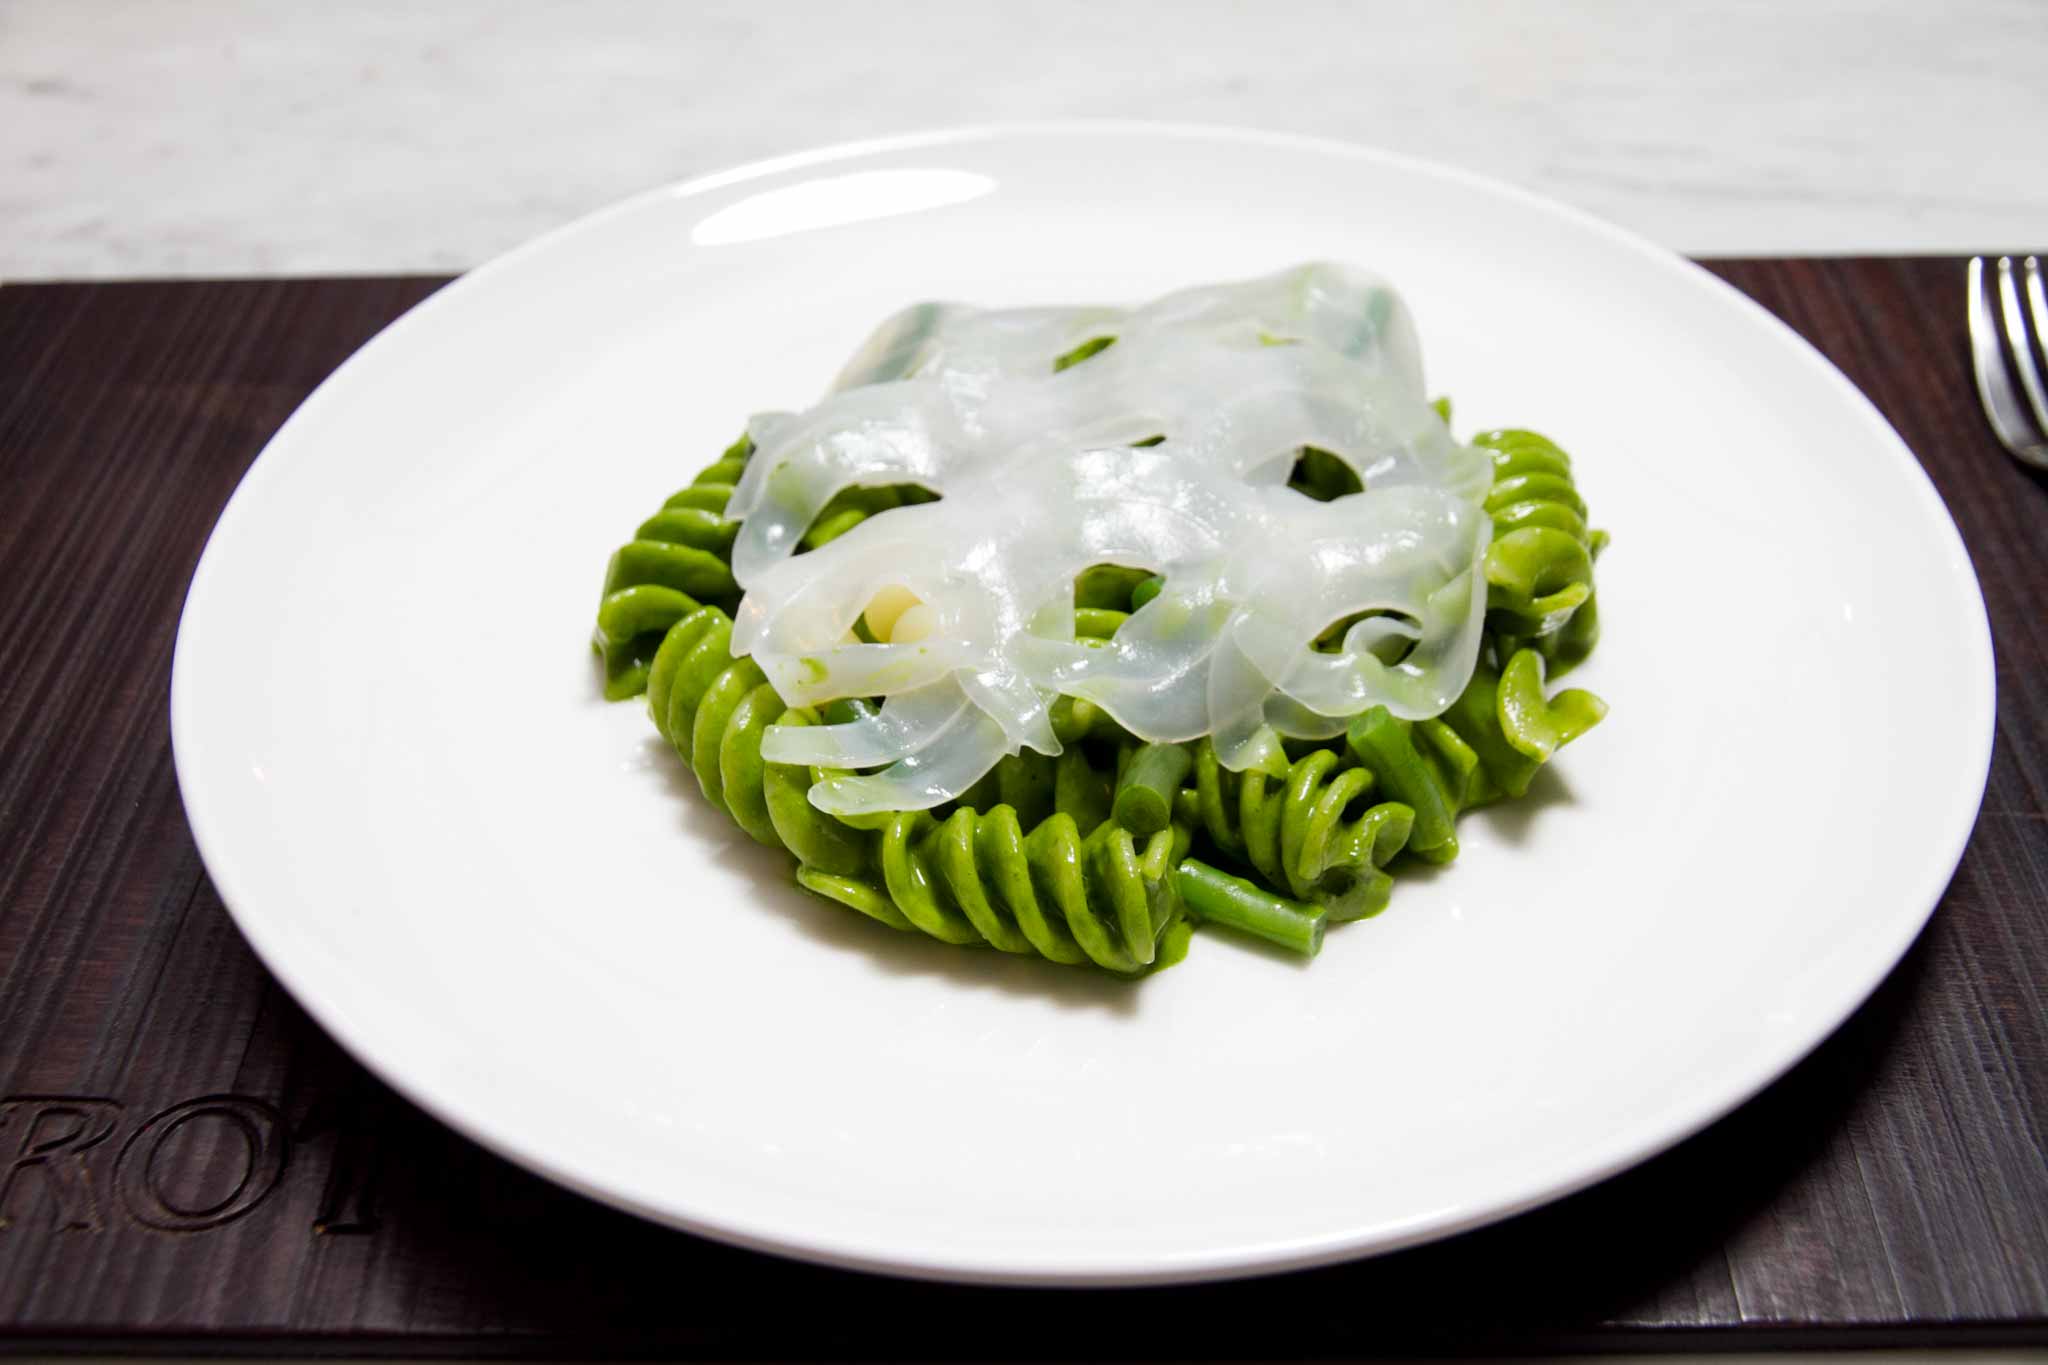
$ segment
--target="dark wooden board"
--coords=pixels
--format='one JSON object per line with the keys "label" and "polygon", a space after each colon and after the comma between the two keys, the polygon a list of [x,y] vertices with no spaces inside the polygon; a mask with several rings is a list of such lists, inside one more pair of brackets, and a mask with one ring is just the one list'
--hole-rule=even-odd
{"label": "dark wooden board", "polygon": [[[1379,1260],[1229,1285],[1119,1292],[997,1290],[916,1284],[800,1266],[655,1228],[565,1193],[482,1152],[412,1110],[342,1056],[253,961],[200,866],[178,799],[167,737],[166,682],[182,593],[215,515],[264,441],[330,368],[440,281],[420,279],[0,287],[0,1344],[140,1349],[647,1352],[705,1355],[1229,1355],[2048,1340],[2048,612],[2048,487],[1999,452],[1977,412],[1967,368],[1959,260],[1727,261],[1710,266],[1817,342],[1896,423],[1956,515],[1986,588],[1998,651],[1999,737],[1982,816],[1933,924],[1876,996],[1807,1062],[1720,1124],[1632,1173],[1507,1224]],[[1758,836],[1798,838],[1796,808]]]}

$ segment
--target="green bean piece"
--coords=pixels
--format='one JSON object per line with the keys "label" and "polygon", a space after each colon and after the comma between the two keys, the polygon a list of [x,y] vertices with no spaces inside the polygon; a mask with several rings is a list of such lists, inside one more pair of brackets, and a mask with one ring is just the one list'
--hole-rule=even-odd
{"label": "green bean piece", "polygon": [[1277,896],[1245,880],[1191,858],[1181,862],[1178,871],[1181,894],[1189,912],[1200,920],[1226,925],[1313,958],[1320,951],[1327,921],[1326,911],[1319,907]]}
{"label": "green bean piece", "polygon": [[1154,574],[1141,581],[1130,592],[1130,609],[1134,613],[1159,595],[1166,583],[1163,575]]}
{"label": "green bean piece", "polygon": [[1113,806],[1112,819],[1136,836],[1149,836],[1171,824],[1175,795],[1189,775],[1193,759],[1187,747],[1179,744],[1147,744],[1137,749],[1120,778]]}

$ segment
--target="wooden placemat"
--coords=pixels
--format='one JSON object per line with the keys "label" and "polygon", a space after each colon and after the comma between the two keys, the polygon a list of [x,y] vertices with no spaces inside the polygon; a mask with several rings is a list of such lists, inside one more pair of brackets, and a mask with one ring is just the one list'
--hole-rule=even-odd
{"label": "wooden placemat", "polygon": [[[267,438],[331,367],[442,281],[426,279],[6,286],[0,289],[0,1344],[94,1348],[929,1356],[1355,1354],[1360,1352],[2048,1341],[2048,743],[2048,487],[1998,450],[1978,413],[1967,367],[1959,260],[1717,261],[1712,268],[1813,339],[1883,409],[1924,463],[1962,528],[1987,593],[1998,653],[1998,744],[1978,828],[1930,929],[1872,1000],[1814,1056],[1734,1115],[1666,1155],[1586,1193],[1497,1227],[1383,1259],[1235,1284],[1136,1291],[1029,1291],[914,1284],[793,1264],[656,1228],[567,1194],[482,1152],[407,1106],[342,1055],[253,960],[203,871],[183,816],[168,747],[166,690],[175,626],[189,575],[220,507]],[[1756,837],[1799,839],[1798,789],[1765,781]],[[1742,895],[1741,849],[1728,849],[1728,894]]]}

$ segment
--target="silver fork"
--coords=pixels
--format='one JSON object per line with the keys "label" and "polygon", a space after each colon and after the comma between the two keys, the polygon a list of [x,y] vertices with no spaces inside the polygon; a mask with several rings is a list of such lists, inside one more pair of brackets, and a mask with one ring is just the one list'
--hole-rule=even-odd
{"label": "silver fork", "polygon": [[[2019,461],[2048,470],[2048,395],[2037,360],[2037,348],[2048,349],[2048,295],[2038,257],[2028,256],[2017,273],[2024,275],[2025,311],[2012,257],[2000,257],[1996,263],[1997,317],[1995,321],[1985,257],[1972,258],[1968,271],[1968,317],[1976,381],[1982,406],[1997,438]],[[2013,385],[2008,356],[2027,400],[2024,409]]]}

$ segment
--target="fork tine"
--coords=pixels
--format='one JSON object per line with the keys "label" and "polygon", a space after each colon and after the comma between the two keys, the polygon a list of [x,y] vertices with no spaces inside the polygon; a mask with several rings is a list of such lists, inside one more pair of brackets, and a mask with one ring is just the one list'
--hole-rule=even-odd
{"label": "fork tine", "polygon": [[[1968,271],[1968,325],[1971,338],[1974,374],[1983,410],[1997,438],[2012,455],[2029,464],[2048,469],[2048,443],[2030,429],[2022,404],[2014,391],[1992,306],[1983,257],[1972,258]],[[2010,257],[2001,262],[2009,271]]]}
{"label": "fork tine", "polygon": [[[2048,358],[2048,286],[2044,286],[2043,271],[2038,257],[2030,254],[2024,262],[2025,285],[2037,354]],[[2037,389],[2035,396],[2036,417],[2040,419],[2044,434],[2048,434],[2048,416],[2043,416],[2041,396]]]}
{"label": "fork tine", "polygon": [[[2048,435],[2048,393],[2044,391],[2021,306],[2020,294],[2011,257],[2000,259],[1998,272],[2000,300],[2007,343],[2034,418],[2037,430]],[[2030,256],[2027,263],[2034,277],[2032,292],[2039,296],[2038,259]]]}

